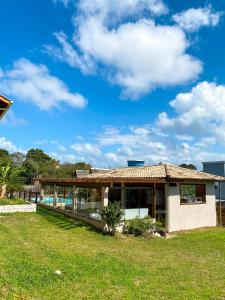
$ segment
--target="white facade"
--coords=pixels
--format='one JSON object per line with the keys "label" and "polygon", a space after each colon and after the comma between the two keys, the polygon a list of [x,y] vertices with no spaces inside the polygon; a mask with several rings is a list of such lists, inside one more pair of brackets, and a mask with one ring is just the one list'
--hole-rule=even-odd
{"label": "white facade", "polygon": [[166,184],[167,223],[167,228],[168,232],[170,232],[182,230],[186,230],[204,227],[212,227],[217,225],[216,210],[215,191],[215,187],[214,182],[206,183],[206,203],[197,204],[180,204],[180,184],[177,184],[177,186],[169,186],[169,184]]}

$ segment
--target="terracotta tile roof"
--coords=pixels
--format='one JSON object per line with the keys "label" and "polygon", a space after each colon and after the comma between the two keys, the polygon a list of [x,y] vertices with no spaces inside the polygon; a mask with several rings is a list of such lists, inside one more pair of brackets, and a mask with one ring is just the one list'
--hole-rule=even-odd
{"label": "terracotta tile roof", "polygon": [[102,173],[92,174],[85,176],[81,179],[89,181],[94,180],[101,180],[105,181],[107,180],[112,181],[116,179],[154,179],[177,180],[200,180],[221,181],[225,181],[225,177],[218,176],[206,173],[188,169],[168,164],[162,164],[160,165],[149,166],[141,167],[130,167],[114,169],[107,172]]}
{"label": "terracotta tile roof", "polygon": [[12,101],[6,98],[5,97],[0,95],[0,119],[1,119],[8,109],[12,104]]}
{"label": "terracotta tile roof", "polygon": [[47,184],[75,185],[78,183],[107,183],[132,182],[150,182],[165,182],[163,183],[174,181],[172,182],[181,181],[196,181],[194,180],[203,181],[225,181],[225,177],[218,176],[206,173],[188,169],[168,164],[162,164],[160,165],[149,166],[141,167],[132,167],[120,168],[102,172],[93,173],[88,175],[84,175],[76,178],[45,178],[39,179],[40,183]]}

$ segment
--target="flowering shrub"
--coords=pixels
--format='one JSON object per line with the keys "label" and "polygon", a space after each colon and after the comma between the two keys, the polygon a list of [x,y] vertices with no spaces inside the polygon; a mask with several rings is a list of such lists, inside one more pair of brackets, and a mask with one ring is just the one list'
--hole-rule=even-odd
{"label": "flowering shrub", "polygon": [[125,221],[124,230],[124,232],[129,234],[133,234],[137,236],[145,234],[148,234],[153,235],[158,229],[161,225],[160,223],[156,223],[155,220],[150,217],[146,217],[142,219],[136,217],[135,219]]}

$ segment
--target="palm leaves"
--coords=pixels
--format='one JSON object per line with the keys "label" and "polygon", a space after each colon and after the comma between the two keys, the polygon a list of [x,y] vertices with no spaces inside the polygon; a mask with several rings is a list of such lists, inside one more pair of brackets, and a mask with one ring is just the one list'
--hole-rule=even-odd
{"label": "palm leaves", "polygon": [[23,184],[23,179],[21,176],[21,168],[11,168],[13,167],[9,164],[5,164],[2,162],[0,162],[0,197],[1,199],[4,198],[7,191],[11,192],[20,188]]}

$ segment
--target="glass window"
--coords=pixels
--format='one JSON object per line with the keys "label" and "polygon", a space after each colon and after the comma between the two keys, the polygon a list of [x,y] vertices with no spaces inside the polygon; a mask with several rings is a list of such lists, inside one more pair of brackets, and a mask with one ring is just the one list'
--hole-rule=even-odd
{"label": "glass window", "polygon": [[190,204],[205,203],[206,201],[205,185],[203,184],[191,185],[193,184],[181,184],[180,189],[180,194],[181,204]]}
{"label": "glass window", "polygon": [[83,188],[78,188],[77,201],[77,213],[85,217],[94,219],[100,221],[101,217],[99,213],[99,209],[101,208],[101,198],[102,192],[101,187],[97,188],[85,188],[81,187]]}

